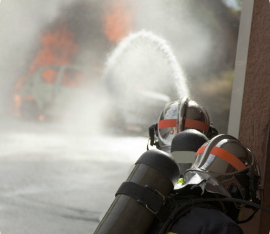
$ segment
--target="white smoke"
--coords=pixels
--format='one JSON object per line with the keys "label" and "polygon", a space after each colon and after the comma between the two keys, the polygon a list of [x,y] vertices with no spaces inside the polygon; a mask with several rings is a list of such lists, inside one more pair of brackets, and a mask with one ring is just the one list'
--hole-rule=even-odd
{"label": "white smoke", "polygon": [[37,0],[9,0],[7,1],[1,1],[0,6],[0,52],[1,56],[0,61],[0,115],[4,113],[6,108],[7,100],[12,99],[12,92],[17,80],[25,74],[25,67],[29,66],[29,64],[33,56],[28,52],[33,51],[33,48],[38,47],[40,42],[40,35],[46,25],[54,21],[61,11],[62,7],[71,3],[75,0],[49,0],[45,1]]}

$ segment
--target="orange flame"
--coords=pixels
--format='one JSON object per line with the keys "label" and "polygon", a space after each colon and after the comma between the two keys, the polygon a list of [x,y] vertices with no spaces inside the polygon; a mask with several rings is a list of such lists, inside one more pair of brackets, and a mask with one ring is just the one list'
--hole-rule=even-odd
{"label": "orange flame", "polygon": [[74,35],[70,32],[66,26],[62,27],[57,27],[55,31],[52,33],[47,32],[42,38],[42,42],[43,48],[39,52],[33,63],[31,64],[30,68],[30,72],[33,72],[38,68],[42,66],[51,65],[56,65],[69,64],[71,63],[70,58],[73,55],[77,52],[78,48],[78,47],[74,42]]}
{"label": "orange flame", "polygon": [[118,0],[109,5],[108,3],[105,7],[104,18],[104,31],[108,39],[112,42],[118,42],[129,34],[132,30],[133,19],[133,15],[131,11],[128,8],[127,4],[124,4],[128,1],[120,1]]}
{"label": "orange flame", "polygon": [[35,71],[40,67],[51,65],[55,65],[70,64],[71,62],[70,57],[74,55],[77,52],[78,48],[77,44],[75,44],[74,39],[74,35],[70,32],[66,26],[61,26],[63,27],[57,26],[53,33],[47,32],[41,37],[42,49],[38,53],[36,57],[30,66],[29,71],[27,75],[18,80],[16,87],[17,90],[21,88],[24,81]]}

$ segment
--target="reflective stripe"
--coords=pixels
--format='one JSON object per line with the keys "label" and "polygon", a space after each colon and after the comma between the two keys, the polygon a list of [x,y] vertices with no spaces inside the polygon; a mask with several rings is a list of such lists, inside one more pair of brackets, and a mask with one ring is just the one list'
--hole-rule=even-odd
{"label": "reflective stripe", "polygon": [[185,122],[185,127],[199,130],[206,131],[208,130],[209,126],[207,123],[200,121],[190,119],[186,119]]}
{"label": "reflective stripe", "polygon": [[238,217],[238,221],[241,221],[242,219],[243,212],[245,208],[246,207],[242,207],[239,212]]}
{"label": "reflective stripe", "polygon": [[[245,169],[246,167],[243,162],[236,157],[236,156],[225,150],[221,148],[214,146],[210,153],[211,154],[212,154],[223,159],[233,166],[239,171]],[[206,146],[200,147],[196,154],[197,155],[203,153]]]}
{"label": "reflective stripe", "polygon": [[199,155],[197,154],[202,154],[203,153],[205,148],[207,147],[205,146],[203,146],[199,148],[195,156]]}
{"label": "reflective stripe", "polygon": [[158,129],[166,128],[171,127],[177,127],[177,119],[167,119],[159,121],[158,125]]}
{"label": "reflective stripe", "polygon": [[177,163],[193,163],[195,160],[195,152],[191,151],[173,151],[171,154],[173,158],[174,158]]}
{"label": "reflective stripe", "polygon": [[177,184],[181,183],[185,183],[184,182],[183,178],[179,178],[178,182],[177,183]]}

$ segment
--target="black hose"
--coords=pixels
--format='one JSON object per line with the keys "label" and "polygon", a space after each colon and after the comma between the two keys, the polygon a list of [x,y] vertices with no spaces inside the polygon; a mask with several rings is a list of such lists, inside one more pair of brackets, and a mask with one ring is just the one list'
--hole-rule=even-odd
{"label": "black hose", "polygon": [[262,210],[267,213],[270,214],[270,210],[267,208],[256,203],[240,199],[232,198],[209,198],[203,199],[203,202],[218,201],[236,202],[246,204]]}
{"label": "black hose", "polygon": [[247,219],[242,221],[238,221],[237,224],[242,224],[250,221],[254,216],[258,210],[257,208]]}

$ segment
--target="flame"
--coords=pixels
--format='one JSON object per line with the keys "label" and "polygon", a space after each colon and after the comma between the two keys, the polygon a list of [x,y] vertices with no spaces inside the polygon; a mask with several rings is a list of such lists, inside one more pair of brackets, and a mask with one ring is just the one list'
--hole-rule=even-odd
{"label": "flame", "polygon": [[52,69],[48,69],[48,70],[43,71],[42,76],[43,80],[47,82],[48,83],[55,83],[57,75],[57,72],[56,71]]}
{"label": "flame", "polygon": [[[72,63],[71,59],[76,53],[78,49],[78,45],[74,42],[74,35],[65,25],[61,24],[56,27],[52,32],[46,32],[41,38],[41,43],[42,47],[37,54],[30,66],[27,74],[18,80],[15,87],[16,91],[14,98],[15,114],[20,117],[19,109],[21,105],[22,101],[29,100],[29,97],[21,97],[17,92],[22,88],[23,84],[38,68],[43,67],[49,65],[61,65],[68,64]],[[42,76],[45,81],[49,83],[54,83],[56,78],[57,74],[53,69],[48,69],[42,73]]]}
{"label": "flame", "polygon": [[133,19],[133,15],[131,11],[127,8],[129,8],[127,5],[128,0],[122,1],[118,0],[110,4],[106,4],[105,6],[104,15],[104,31],[108,39],[112,42],[118,42],[129,34],[132,30]]}
{"label": "flame", "polygon": [[30,66],[28,74],[20,79],[19,80],[16,85],[17,90],[21,88],[24,81],[35,71],[40,67],[51,65],[57,65],[70,64],[71,62],[70,58],[76,53],[78,49],[78,45],[74,41],[74,35],[70,32],[66,26],[57,26],[55,30],[51,33],[47,32],[43,35],[41,39],[42,49],[38,53],[36,57]]}
{"label": "flame", "polygon": [[33,72],[38,68],[42,66],[51,65],[55,65],[70,64],[71,62],[70,57],[74,55],[77,52],[78,48],[74,41],[74,35],[70,32],[66,26],[62,27],[58,26],[54,32],[52,33],[48,32],[43,35],[42,39],[41,39],[43,47],[39,52],[30,67],[30,72]]}
{"label": "flame", "polygon": [[18,94],[16,93],[14,96],[14,112],[17,117],[20,117],[21,116],[20,109],[21,105],[23,101],[29,101],[34,100],[34,97],[31,95],[27,95],[29,96],[22,97]]}
{"label": "flame", "polygon": [[42,121],[45,119],[44,115],[39,115],[39,120]]}
{"label": "flame", "polygon": [[19,110],[22,102],[21,98],[22,99],[20,95],[19,94],[15,94],[14,97],[14,107],[15,111],[14,111],[16,116],[19,117],[20,117],[20,112]]}

